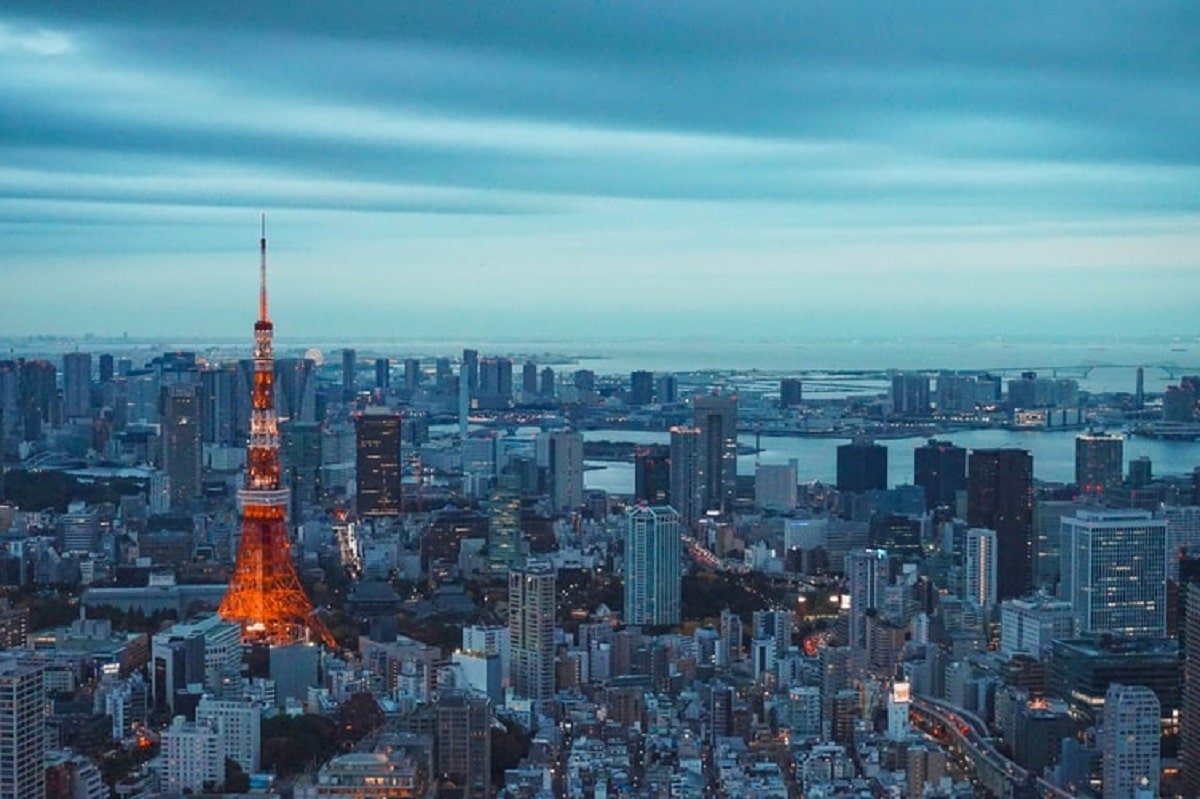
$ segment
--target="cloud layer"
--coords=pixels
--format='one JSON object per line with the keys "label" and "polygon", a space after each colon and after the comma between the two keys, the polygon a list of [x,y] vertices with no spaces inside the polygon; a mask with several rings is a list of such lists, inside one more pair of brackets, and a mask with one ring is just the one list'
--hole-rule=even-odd
{"label": "cloud layer", "polygon": [[0,21],[0,283],[8,287],[0,333],[110,331],[230,334],[244,326],[245,308],[229,298],[251,286],[257,209],[271,212],[280,313],[311,334],[487,331],[545,335],[637,329],[649,334],[705,329],[715,319],[735,332],[833,333],[850,314],[869,332],[930,332],[929,307],[953,308],[951,332],[992,333],[1019,317],[1037,318],[1047,333],[1111,331],[1113,315],[1135,331],[1193,332],[1200,245],[1200,10],[1184,3],[922,4],[919,9],[884,2],[762,3],[521,2],[500,3],[176,3],[130,10],[97,3],[7,4]]}

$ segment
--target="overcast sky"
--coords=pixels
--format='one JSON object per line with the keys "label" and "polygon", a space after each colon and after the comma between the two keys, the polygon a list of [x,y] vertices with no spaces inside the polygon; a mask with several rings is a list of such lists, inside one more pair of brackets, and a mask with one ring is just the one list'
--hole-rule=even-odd
{"label": "overcast sky", "polygon": [[524,2],[193,2],[128,4],[37,1],[0,5],[0,332],[237,335],[254,315],[259,210],[269,213],[273,316],[282,335],[667,336],[726,331],[731,335],[1196,333],[1200,292],[1200,3],[667,1],[611,0]]}

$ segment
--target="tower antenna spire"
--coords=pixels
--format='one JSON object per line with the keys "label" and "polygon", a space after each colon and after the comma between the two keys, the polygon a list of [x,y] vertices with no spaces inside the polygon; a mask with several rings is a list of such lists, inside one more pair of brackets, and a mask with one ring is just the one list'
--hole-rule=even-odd
{"label": "tower antenna spire", "polygon": [[266,258],[267,242],[265,232],[265,212],[261,214],[260,261],[260,285],[259,308],[259,321],[268,321],[267,287],[266,278],[267,261]]}

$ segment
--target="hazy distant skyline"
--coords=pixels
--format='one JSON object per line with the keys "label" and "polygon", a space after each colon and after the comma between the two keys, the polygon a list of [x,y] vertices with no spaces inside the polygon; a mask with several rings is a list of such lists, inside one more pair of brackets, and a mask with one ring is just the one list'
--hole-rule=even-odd
{"label": "hazy distant skyline", "polygon": [[457,3],[202,3],[119,9],[103,4],[9,2],[0,13],[0,334],[233,335],[243,333],[253,314],[258,210],[270,214],[273,312],[280,329],[294,336],[774,335],[1195,334],[1200,268],[1200,6],[1173,3],[922,3],[919,14],[892,3],[670,3],[518,2],[475,7]]}

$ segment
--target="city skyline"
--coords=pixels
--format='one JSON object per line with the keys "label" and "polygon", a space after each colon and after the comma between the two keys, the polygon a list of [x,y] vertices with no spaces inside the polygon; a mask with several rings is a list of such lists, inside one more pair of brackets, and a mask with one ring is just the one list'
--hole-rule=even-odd
{"label": "city skyline", "polygon": [[1174,6],[1022,5],[1002,12],[942,5],[916,17],[879,3],[815,10],[770,3],[750,14],[718,3],[683,7],[520,4],[472,12],[453,5],[386,7],[124,10],[17,3],[0,15],[0,98],[23,114],[0,140],[5,156],[0,275],[19,303],[6,308],[4,334],[236,335],[245,311],[231,286],[253,285],[253,263],[244,256],[264,208],[278,237],[280,324],[303,334],[686,334],[719,326],[742,335],[831,336],[851,317],[862,335],[1026,331],[1090,336],[1120,325],[1143,333],[1189,334],[1197,293],[1196,60],[1188,45],[1197,12]]}

